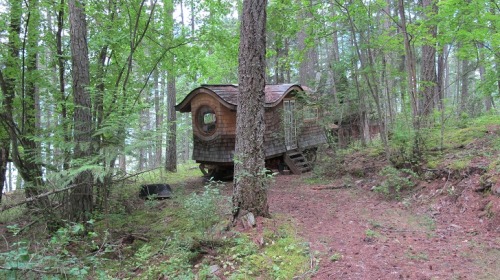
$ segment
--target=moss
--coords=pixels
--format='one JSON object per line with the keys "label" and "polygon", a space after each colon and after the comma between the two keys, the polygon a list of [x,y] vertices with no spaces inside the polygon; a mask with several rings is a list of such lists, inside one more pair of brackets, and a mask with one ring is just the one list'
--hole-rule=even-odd
{"label": "moss", "polygon": [[491,162],[490,163],[488,166],[488,171],[500,171],[500,160],[495,160]]}
{"label": "moss", "polygon": [[248,245],[240,244],[239,247],[243,246],[243,250],[237,250],[243,252],[250,252],[240,258],[240,266],[230,279],[255,279],[258,275],[264,279],[293,279],[295,276],[304,274],[308,270],[309,258],[309,247],[299,237],[295,235],[293,228],[289,225],[283,224],[278,230],[274,231],[267,230],[264,234],[264,247],[257,251],[255,247],[248,247]]}
{"label": "moss", "polygon": [[471,163],[471,159],[469,158],[461,158],[450,163],[449,166],[452,170],[461,171],[465,170],[470,164]]}
{"label": "moss", "polygon": [[427,163],[427,168],[430,169],[434,169],[438,168],[441,163],[441,161],[437,159],[433,159],[435,160],[428,160]]}

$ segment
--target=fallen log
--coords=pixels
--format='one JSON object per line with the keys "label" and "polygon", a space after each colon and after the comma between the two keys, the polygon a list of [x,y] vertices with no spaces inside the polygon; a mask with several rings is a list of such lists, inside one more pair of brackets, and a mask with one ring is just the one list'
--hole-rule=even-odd
{"label": "fallen log", "polygon": [[339,189],[343,189],[351,187],[347,185],[333,186],[333,185],[331,186],[320,186],[312,187],[313,190],[324,190]]}

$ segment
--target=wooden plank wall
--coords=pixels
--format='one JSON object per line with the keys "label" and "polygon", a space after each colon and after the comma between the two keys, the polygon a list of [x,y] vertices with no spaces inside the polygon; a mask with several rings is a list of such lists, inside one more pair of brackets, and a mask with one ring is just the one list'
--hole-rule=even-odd
{"label": "wooden plank wall", "polygon": [[282,103],[272,108],[266,108],[265,116],[266,128],[264,139],[264,148],[266,157],[271,157],[286,152],[282,118],[281,109],[282,111]]}
{"label": "wooden plank wall", "polygon": [[326,138],[324,130],[318,123],[317,121],[307,121],[303,124],[302,124],[299,130],[298,140],[298,144],[299,148],[303,149],[307,149],[309,147],[314,147],[326,143]]}
{"label": "wooden plank wall", "polygon": [[[200,94],[191,100],[192,112],[193,116],[192,121],[194,140],[193,159],[200,162],[227,163],[232,163],[234,154],[236,131],[236,112],[230,110],[218,102],[218,100],[207,94]],[[282,114],[283,102],[272,108],[266,108],[265,115],[266,129],[264,137],[264,146],[265,154],[267,158],[282,154],[286,152],[282,119]],[[326,138],[323,129],[318,125],[317,121],[307,121],[301,125],[301,120],[297,120],[298,128],[298,142],[299,148],[305,149],[309,147],[313,147],[326,142]],[[216,129],[214,133],[210,135],[206,135],[199,130],[197,124],[196,112],[202,105],[207,105],[214,109],[216,116]]]}
{"label": "wooden plank wall", "polygon": [[[197,161],[204,162],[232,163],[235,145],[236,119],[236,112],[230,110],[226,107],[219,103],[217,99],[207,94],[200,94],[191,100],[192,112],[193,139],[194,137],[193,159]],[[209,106],[215,111],[216,117],[216,129],[213,134],[207,135],[198,130],[196,114],[199,108],[204,105]]]}

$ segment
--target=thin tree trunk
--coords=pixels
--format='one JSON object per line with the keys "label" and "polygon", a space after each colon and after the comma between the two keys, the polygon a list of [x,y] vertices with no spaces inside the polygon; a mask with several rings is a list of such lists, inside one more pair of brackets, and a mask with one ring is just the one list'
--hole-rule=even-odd
{"label": "thin tree trunk", "polygon": [[468,109],[469,93],[469,76],[470,62],[465,59],[461,61],[462,67],[462,72],[460,76],[461,77],[460,102],[460,113],[468,113]]}
{"label": "thin tree trunk", "polygon": [[4,189],[5,184],[6,186],[6,176],[7,168],[9,153],[9,143],[8,139],[0,139],[0,191],[0,205],[2,201],[2,196]]}
{"label": "thin tree trunk", "polygon": [[155,168],[161,166],[162,161],[163,141],[163,136],[162,138],[163,131],[162,127],[163,119],[162,100],[160,93],[161,91],[159,81],[159,74],[158,70],[154,70],[153,76],[154,82],[154,95],[155,117],[155,128],[156,132],[155,155],[154,166]]}
{"label": "thin tree trunk", "polygon": [[409,92],[412,110],[413,122],[414,129],[419,130],[419,121],[418,119],[419,113],[417,93],[416,67],[415,57],[412,46],[411,40],[406,28],[407,24],[403,0],[398,0],[399,13],[401,22],[400,27],[403,34],[404,42],[406,64]]}
{"label": "thin tree trunk", "polygon": [[[171,67],[167,72],[167,102],[168,110],[167,117],[168,127],[167,142],[166,157],[166,161],[165,170],[172,172],[177,172],[177,143],[176,139],[177,135],[176,126],[177,128],[175,107],[176,99],[176,88],[175,65],[175,58],[173,54],[170,54],[170,58],[169,60]],[[169,27],[168,28],[168,35],[172,43],[173,42],[174,36],[174,17],[173,19],[174,5],[173,0],[168,4],[167,10]]]}
{"label": "thin tree trunk", "polygon": [[[65,89],[66,86],[65,81],[65,64],[66,60],[64,55],[62,39],[62,33],[64,29],[64,10],[65,0],[60,0],[58,13],[57,18],[56,47],[57,45],[57,62],[58,68],[60,105],[61,107],[61,116],[60,122],[62,123],[63,137],[65,143],[70,143],[70,124],[68,121],[68,116],[66,102],[67,99]],[[70,154],[68,148],[63,148],[63,170],[68,170],[69,168]]]}

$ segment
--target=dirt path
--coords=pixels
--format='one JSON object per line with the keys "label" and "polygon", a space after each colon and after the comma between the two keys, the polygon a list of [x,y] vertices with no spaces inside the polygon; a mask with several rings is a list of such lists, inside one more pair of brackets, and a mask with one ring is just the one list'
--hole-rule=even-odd
{"label": "dirt path", "polygon": [[[318,270],[312,279],[500,279],[500,224],[495,226],[496,221],[480,216],[486,202],[465,191],[451,199],[449,195],[428,192],[428,196],[422,195],[406,201],[388,201],[371,191],[369,182],[357,180],[355,186],[348,188],[315,190],[313,186],[304,183],[303,177],[290,175],[277,177],[269,192],[270,209],[273,214],[291,218],[292,223],[296,223],[298,233],[310,243],[311,250],[318,261]],[[342,186],[342,181],[321,183],[328,186]],[[496,205],[500,198],[494,197]]]}

